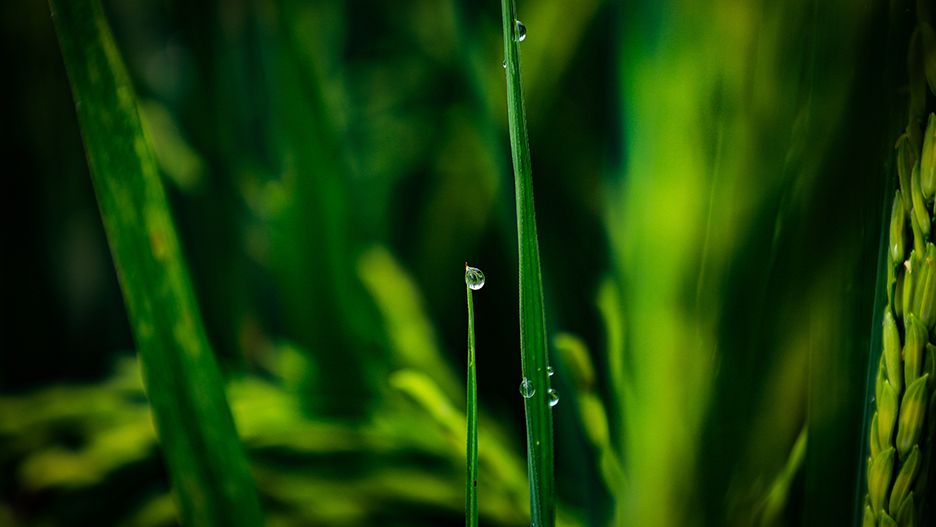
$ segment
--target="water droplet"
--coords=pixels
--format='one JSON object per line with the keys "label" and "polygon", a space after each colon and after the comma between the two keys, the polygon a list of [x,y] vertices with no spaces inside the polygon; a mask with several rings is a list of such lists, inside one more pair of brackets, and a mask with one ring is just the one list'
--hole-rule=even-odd
{"label": "water droplet", "polygon": [[480,290],[484,285],[485,281],[485,277],[483,273],[479,268],[471,267],[466,264],[465,277],[466,285],[472,290]]}
{"label": "water droplet", "polygon": [[524,24],[520,20],[516,20],[516,27],[515,38],[517,42],[521,42],[525,40],[526,36],[526,28]]}
{"label": "water droplet", "polygon": [[552,377],[555,373],[555,371],[553,367],[551,366],[547,366],[547,372],[548,376]]}
{"label": "water droplet", "polygon": [[531,398],[535,393],[535,388],[533,382],[529,379],[524,377],[521,382],[519,390],[522,396],[527,399]]}
{"label": "water droplet", "polygon": [[502,63],[502,66],[505,70],[507,67],[507,63],[506,58]]}
{"label": "water droplet", "polygon": [[557,405],[559,401],[559,394],[555,389],[551,388],[548,391],[548,396],[549,404],[552,408]]}

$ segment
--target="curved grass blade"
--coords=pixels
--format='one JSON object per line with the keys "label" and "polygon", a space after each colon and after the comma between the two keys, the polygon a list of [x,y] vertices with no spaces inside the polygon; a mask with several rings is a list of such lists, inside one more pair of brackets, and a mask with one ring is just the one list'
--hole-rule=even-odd
{"label": "curved grass blade", "polygon": [[[466,409],[467,433],[467,446],[466,450],[467,466],[466,491],[466,527],[478,527],[478,498],[477,494],[478,480],[478,431],[477,396],[475,353],[474,319],[473,296],[473,280],[472,275],[474,271],[481,272],[465,263],[468,319],[467,397]],[[483,286],[483,277],[479,283]]]}
{"label": "curved grass blade", "polygon": [[151,147],[142,130],[133,90],[98,0],[50,0],[55,26],[72,90],[96,196],[127,309],[157,430],[185,525],[224,526],[254,526],[262,524],[262,514],[246,457],[239,441],[220,374],[205,334]]}
{"label": "curved grass blade", "polygon": [[502,21],[507,89],[508,121],[515,181],[519,256],[520,317],[521,360],[524,383],[532,383],[532,395],[525,398],[528,470],[530,482],[531,518],[533,525],[540,527],[551,527],[555,524],[553,437],[551,409],[548,400],[548,386],[546,335],[542,282],[533,197],[531,164],[524,101],[520,73],[518,42],[524,37],[526,31],[517,19],[515,0],[502,0]]}

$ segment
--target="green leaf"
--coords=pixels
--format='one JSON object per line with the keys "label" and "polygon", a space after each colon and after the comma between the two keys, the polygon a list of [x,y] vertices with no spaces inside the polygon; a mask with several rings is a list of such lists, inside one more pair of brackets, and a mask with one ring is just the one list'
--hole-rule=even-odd
{"label": "green leaf", "polygon": [[184,525],[254,526],[263,523],[259,501],[224,392],[223,382],[204,331],[152,150],[142,130],[135,95],[98,0],[51,0],[52,13],[72,90],[96,196],[139,352],[144,380]]}
{"label": "green leaf", "polygon": [[548,397],[549,384],[545,320],[542,282],[533,195],[531,161],[521,76],[518,43],[521,37],[521,28],[514,0],[502,0],[502,25],[507,86],[508,125],[510,138],[516,195],[519,259],[521,365],[524,382],[532,382],[533,394],[524,400],[526,420],[528,469],[530,482],[531,522],[538,527],[552,527],[555,522],[554,489],[554,463],[552,417]]}

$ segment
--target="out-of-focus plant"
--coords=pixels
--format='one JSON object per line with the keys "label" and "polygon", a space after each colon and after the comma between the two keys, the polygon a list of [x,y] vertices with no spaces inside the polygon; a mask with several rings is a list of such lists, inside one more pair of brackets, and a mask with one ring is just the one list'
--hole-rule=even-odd
{"label": "out-of-focus plant", "polygon": [[[827,453],[833,448],[856,451],[857,411],[844,405],[860,399],[854,379],[860,377],[870,295],[853,301],[855,284],[865,284],[874,273],[853,263],[868,254],[873,244],[857,237],[854,221],[876,233],[879,198],[870,192],[855,204],[830,199],[865,182],[880,188],[876,167],[881,150],[880,129],[855,134],[853,125],[860,117],[848,107],[870,99],[880,85],[882,61],[859,46],[870,30],[879,36],[887,27],[867,25],[884,3],[858,5],[848,2],[675,2],[629,5],[621,11],[620,51],[623,179],[607,210],[616,282],[601,304],[612,324],[626,323],[626,332],[610,326],[607,339],[623,343],[608,356],[612,396],[619,412],[612,421],[628,490],[622,497],[620,517],[639,525],[755,524],[778,477],[802,458],[806,492],[792,490],[785,514],[804,509],[813,522],[826,515],[848,517],[855,467]],[[886,108],[860,112],[864,127],[879,123]],[[848,136],[850,156],[863,144],[862,163],[843,157],[840,143]],[[798,441],[808,423],[809,448]],[[779,515],[773,521],[796,523],[798,518]],[[835,477],[838,487],[818,483]],[[832,243],[827,233],[845,233]]]}
{"label": "out-of-focus plant", "polygon": [[[402,391],[390,395],[380,407],[380,418],[358,423],[329,423],[307,417],[287,379],[296,374],[296,356],[303,352],[286,342],[270,350],[269,368],[264,375],[234,379],[227,391],[241,435],[252,460],[254,473],[271,525],[359,525],[379,520],[383,509],[411,510],[410,520],[420,524],[424,513],[437,509],[459,514],[464,506],[463,495],[455,483],[464,470],[464,416],[421,372],[403,370],[393,381]],[[157,442],[143,394],[140,371],[134,360],[120,361],[113,376],[96,385],[51,388],[21,397],[0,397],[0,448],[7,463],[10,455],[21,460],[15,476],[25,493],[57,493],[53,507],[48,507],[32,520],[54,524],[98,522],[144,526],[168,526],[176,523],[176,511],[166,488],[150,483],[122,491],[127,504],[106,512],[93,505],[79,506],[82,499],[116,493],[115,482],[156,470]],[[490,493],[480,505],[481,516],[498,525],[524,525],[526,503],[522,473],[511,475],[510,467],[520,470],[519,458],[488,432],[481,457],[484,479]],[[413,466],[414,456],[431,461],[434,468]],[[59,434],[62,429],[76,430],[67,443]],[[424,397],[432,412],[409,395]]]}

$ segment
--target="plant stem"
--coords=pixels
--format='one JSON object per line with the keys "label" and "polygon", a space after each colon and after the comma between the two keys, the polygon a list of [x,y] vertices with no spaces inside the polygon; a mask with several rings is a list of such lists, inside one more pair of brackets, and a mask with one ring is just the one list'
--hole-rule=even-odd
{"label": "plant stem", "polygon": [[467,465],[466,494],[466,527],[478,527],[478,499],[477,495],[478,477],[478,426],[475,351],[473,293],[472,289],[466,285],[468,316],[468,349],[467,372]]}
{"label": "plant stem", "polygon": [[531,163],[520,69],[518,44],[519,36],[515,0],[502,0],[502,18],[507,87],[508,121],[515,181],[519,255],[520,319],[521,360],[523,377],[531,382],[535,391],[531,397],[525,399],[528,471],[530,480],[531,520],[536,527],[552,527],[554,523],[554,474],[552,418],[547,396],[549,387],[547,367],[546,334],[542,284],[533,197]]}
{"label": "plant stem", "polygon": [[158,434],[185,525],[254,527],[263,524],[259,501],[224,392],[224,385],[203,327],[163,187],[151,148],[142,130],[132,86],[98,0],[51,0],[52,15],[72,90],[96,196],[139,353],[143,377]]}

